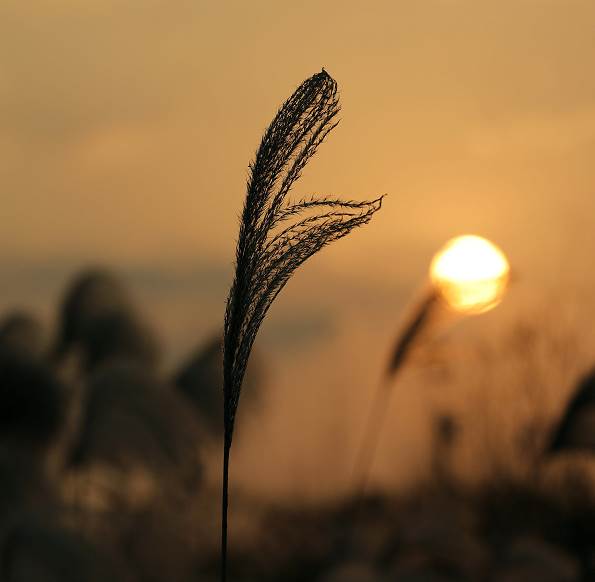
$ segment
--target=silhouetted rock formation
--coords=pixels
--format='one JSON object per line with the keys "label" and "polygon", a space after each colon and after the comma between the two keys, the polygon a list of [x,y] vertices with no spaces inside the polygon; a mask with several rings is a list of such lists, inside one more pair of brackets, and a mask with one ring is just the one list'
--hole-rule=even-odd
{"label": "silhouetted rock formation", "polygon": [[582,450],[595,453],[595,373],[591,373],[580,382],[575,393],[565,410],[564,415],[554,432],[549,447],[549,453],[574,450]]}
{"label": "silhouetted rock formation", "polygon": [[[201,421],[206,427],[211,436],[217,439],[222,438],[223,434],[223,366],[222,337],[215,336],[198,349],[180,368],[176,373],[173,382],[194,405],[200,416]],[[249,365],[244,381],[243,402],[248,408],[257,406],[262,398],[261,373],[259,367],[258,357],[254,357]]]}

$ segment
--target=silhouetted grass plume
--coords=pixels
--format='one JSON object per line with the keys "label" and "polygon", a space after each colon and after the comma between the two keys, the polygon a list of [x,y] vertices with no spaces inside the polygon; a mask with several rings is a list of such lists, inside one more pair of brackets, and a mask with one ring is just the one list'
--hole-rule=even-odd
{"label": "silhouetted grass plume", "polygon": [[72,467],[90,467],[94,465],[112,468],[124,472],[135,470],[142,472],[153,485],[161,485],[166,490],[165,483],[180,490],[195,490],[201,482],[202,468],[199,462],[197,443],[199,439],[197,427],[181,396],[171,387],[165,384],[135,361],[120,361],[103,366],[89,378],[82,430],[71,454]]}
{"label": "silhouetted grass plume", "polygon": [[66,388],[47,365],[20,353],[0,353],[0,399],[2,403],[0,410],[0,440],[4,441],[8,439],[15,443],[26,443],[44,447],[58,434],[64,419],[64,399]]}
{"label": "silhouetted grass plume", "polygon": [[107,270],[101,269],[89,269],[79,274],[67,288],[60,307],[60,317],[58,335],[55,342],[54,351],[55,358],[61,358],[72,346],[78,342],[92,321],[100,315],[116,311],[121,312],[129,312],[131,308],[131,302],[126,291],[116,276]]}
{"label": "silhouetted grass plume", "polygon": [[117,275],[106,269],[95,268],[86,270],[74,278],[66,290],[60,308],[57,337],[54,342],[52,356],[55,362],[62,363],[71,353],[75,352],[77,365],[89,374],[104,364],[114,360],[122,360],[135,361],[149,368],[156,368],[160,354],[160,347],[155,336],[135,309],[133,300],[126,286]]}
{"label": "silhouetted grass plume", "polygon": [[562,417],[551,438],[547,453],[558,453],[563,451],[580,450],[593,453],[595,449],[595,372],[591,372],[588,376],[582,379],[567,406]]}
{"label": "silhouetted grass plume", "polygon": [[0,321],[0,352],[10,352],[20,354],[26,354],[35,359],[42,359],[44,354],[45,347],[44,342],[44,333],[41,323],[33,316],[29,313],[15,310],[4,317]]}
{"label": "silhouetted grass plume", "polygon": [[291,202],[288,197],[291,188],[312,156],[328,134],[338,123],[337,116],[340,109],[336,83],[324,69],[302,83],[281,108],[265,133],[250,169],[237,247],[235,276],[228,299],[225,317],[224,352],[224,448],[222,510],[222,580],[226,579],[228,476],[230,454],[235,418],[248,359],[258,330],[272,302],[299,266],[326,245],[345,236],[356,227],[366,224],[381,206],[382,198],[367,202],[342,201],[328,198],[312,198]]}

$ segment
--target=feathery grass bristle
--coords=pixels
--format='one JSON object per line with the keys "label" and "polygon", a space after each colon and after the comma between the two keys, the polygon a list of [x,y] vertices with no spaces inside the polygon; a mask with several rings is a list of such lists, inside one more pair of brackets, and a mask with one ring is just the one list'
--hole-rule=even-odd
{"label": "feathery grass bristle", "polygon": [[366,224],[381,206],[382,197],[366,202],[345,201],[329,198],[310,198],[293,202],[288,198],[292,187],[326,136],[337,126],[340,108],[336,82],[324,69],[302,83],[280,109],[265,133],[254,160],[250,165],[246,199],[242,215],[236,255],[236,269],[226,308],[224,330],[224,453],[222,551],[222,580],[225,580],[227,495],[229,454],[244,374],[255,338],[269,307],[295,271],[301,264],[325,246],[345,236],[356,227]]}

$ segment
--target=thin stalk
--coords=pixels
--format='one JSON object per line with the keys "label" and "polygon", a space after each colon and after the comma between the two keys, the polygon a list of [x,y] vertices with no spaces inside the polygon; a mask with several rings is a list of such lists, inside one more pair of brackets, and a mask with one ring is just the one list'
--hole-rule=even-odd
{"label": "thin stalk", "polygon": [[229,471],[230,444],[225,438],[223,458],[223,474],[222,497],[222,525],[221,530],[222,534],[221,543],[221,582],[226,582],[227,576],[227,548],[228,496]]}
{"label": "thin stalk", "polygon": [[366,422],[364,434],[354,467],[353,477],[356,505],[363,498],[375,457],[382,431],[384,426],[392,392],[392,381],[407,359],[420,334],[424,330],[431,318],[437,301],[437,296],[434,290],[430,289],[413,311],[411,316],[399,336],[385,372],[379,384]]}
{"label": "thin stalk", "polygon": [[387,409],[389,404],[391,392],[384,377],[379,384],[369,412],[365,427],[364,437],[359,450],[353,472],[353,477],[356,502],[359,502],[363,497],[367,487],[368,481],[379,440],[381,429],[384,424]]}

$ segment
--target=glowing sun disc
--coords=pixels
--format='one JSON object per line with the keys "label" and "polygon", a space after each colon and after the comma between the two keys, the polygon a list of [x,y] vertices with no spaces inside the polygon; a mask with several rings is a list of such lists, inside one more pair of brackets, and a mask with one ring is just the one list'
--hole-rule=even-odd
{"label": "glowing sun disc", "polygon": [[450,239],[433,258],[430,268],[430,277],[434,287],[452,309],[466,313],[480,313],[490,310],[501,301],[509,280],[510,268],[507,258],[498,247],[486,239],[473,235],[465,235]]}

